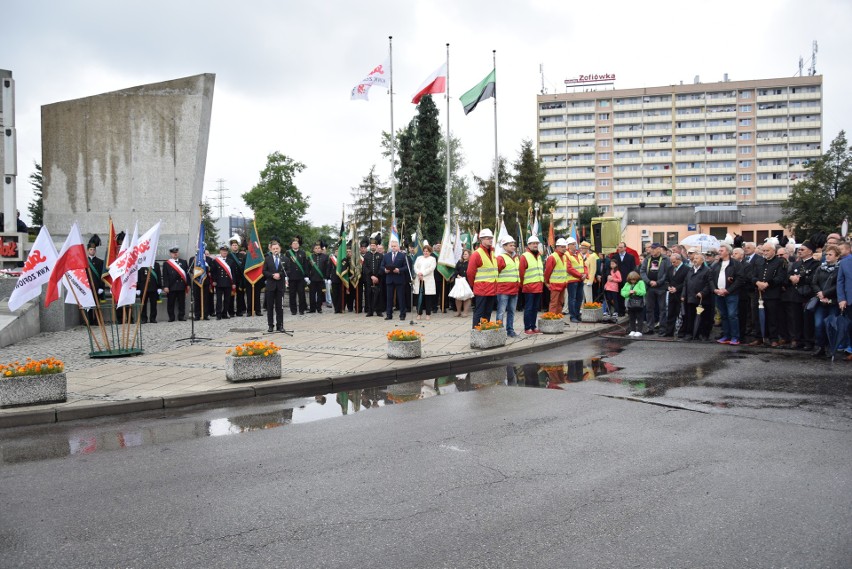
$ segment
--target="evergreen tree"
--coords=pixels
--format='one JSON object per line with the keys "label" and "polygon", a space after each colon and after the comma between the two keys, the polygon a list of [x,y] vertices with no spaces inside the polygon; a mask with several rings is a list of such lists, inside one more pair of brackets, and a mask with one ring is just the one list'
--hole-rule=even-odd
{"label": "evergreen tree", "polygon": [[592,205],[581,209],[579,213],[579,220],[577,228],[577,232],[578,238],[589,240],[591,235],[591,220],[596,217],[600,217],[603,213],[597,205]]}
{"label": "evergreen tree", "polygon": [[[475,213],[475,223],[478,229],[479,219],[482,219],[482,228],[489,228],[497,237],[499,229],[498,217],[501,212],[495,210],[495,187],[494,172],[493,167],[488,178],[480,178],[474,174],[474,180],[478,189],[476,200],[478,207]],[[498,170],[500,194],[500,204],[503,209],[507,203],[512,203],[511,198],[510,185],[511,180],[506,167],[506,159],[500,156]],[[507,209],[506,220],[514,220],[514,213],[509,217]],[[526,214],[526,203],[524,211]]]}
{"label": "evergreen tree", "polygon": [[832,142],[827,152],[806,166],[807,176],[795,185],[789,197],[782,205],[783,217],[778,221],[781,225],[794,229],[796,238],[800,242],[810,236],[813,232],[820,231],[828,233],[837,231],[841,223],[852,211],[852,153],[846,139],[845,132],[841,131]]}
{"label": "evergreen tree", "polygon": [[[450,147],[451,201],[451,208],[455,223],[456,217],[463,228],[471,226],[475,218],[475,208],[469,194],[469,185],[466,177],[460,175],[460,171],[466,164],[466,160],[462,150],[461,141],[450,133]],[[439,152],[439,162],[446,167],[446,138],[442,137]]]}
{"label": "evergreen tree", "polygon": [[205,201],[202,206],[202,220],[205,230],[205,245],[211,255],[216,255],[218,252],[218,246],[219,238],[217,229],[216,229],[212,215],[212,207],[209,203]]}
{"label": "evergreen tree", "polygon": [[30,183],[33,189],[33,199],[28,206],[28,210],[31,221],[31,226],[35,227],[39,227],[43,225],[43,216],[44,212],[43,197],[43,184],[42,167],[39,163],[34,161],[34,167],[35,171],[29,175]]}
{"label": "evergreen tree", "polygon": [[431,96],[423,96],[418,104],[413,147],[413,172],[417,191],[420,197],[420,206],[415,215],[407,216],[412,220],[421,218],[423,235],[432,242],[439,240],[443,230],[446,207],[446,174],[445,167],[439,160],[441,134],[438,119],[438,111]]}
{"label": "evergreen tree", "polygon": [[512,178],[513,186],[512,192],[507,198],[505,206],[508,217],[511,212],[511,219],[517,212],[521,219],[527,220],[530,204],[538,203],[540,207],[539,212],[549,212],[551,207],[555,207],[556,201],[550,197],[548,185],[545,181],[545,170],[542,166],[540,159],[536,157],[531,140],[526,139],[522,141],[518,157],[513,166],[515,172]]}
{"label": "evergreen tree", "polygon": [[377,166],[373,165],[368,175],[364,177],[360,185],[352,189],[353,205],[352,218],[356,224],[359,236],[366,237],[375,232],[389,226],[390,216],[390,187],[382,184],[380,179],[375,172]]}
{"label": "evergreen tree", "polygon": [[274,236],[282,240],[282,246],[286,247],[292,237],[311,228],[304,218],[308,205],[308,200],[300,191],[294,183],[294,176],[305,169],[305,165],[276,151],[268,156],[266,166],[260,173],[260,180],[249,192],[242,194],[243,201],[254,211],[258,232],[266,240]]}
{"label": "evergreen tree", "polygon": [[397,139],[397,154],[399,161],[399,167],[396,171],[396,216],[398,225],[402,219],[416,220],[416,214],[422,206],[422,196],[420,195],[414,168],[414,142],[415,120],[413,120],[401,131]]}

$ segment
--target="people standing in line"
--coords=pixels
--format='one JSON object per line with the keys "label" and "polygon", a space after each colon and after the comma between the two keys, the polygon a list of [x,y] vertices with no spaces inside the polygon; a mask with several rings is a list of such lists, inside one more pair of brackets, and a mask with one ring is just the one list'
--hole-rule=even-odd
{"label": "people standing in line", "polygon": [[378,248],[378,238],[372,237],[368,249],[364,256],[364,261],[362,271],[362,278],[365,282],[366,289],[365,300],[365,307],[366,317],[371,317],[375,315],[382,317],[385,308],[383,303],[384,277],[383,271],[381,271],[382,255],[377,252]]}
{"label": "people standing in line", "polygon": [[[692,257],[692,265],[686,275],[681,301],[684,307],[684,319],[682,332],[687,340],[709,340],[709,335],[712,325],[712,318],[710,309],[712,305],[711,288],[709,277],[709,269],[706,265],[704,255],[700,253],[694,253]],[[697,311],[700,306],[702,311]]]}
{"label": "people standing in line", "polygon": [[266,280],[265,289],[265,294],[268,328],[268,332],[273,332],[273,324],[275,324],[275,329],[280,332],[284,330],[283,317],[283,299],[285,283],[285,262],[281,253],[280,240],[276,237],[272,237],[269,244],[268,253],[265,257],[263,267],[263,274]]}
{"label": "people standing in line", "polygon": [[518,336],[514,329],[514,318],[516,310],[520,279],[519,270],[519,260],[516,254],[516,243],[512,237],[504,237],[500,243],[505,252],[496,258],[498,272],[497,285],[497,320],[504,322],[508,338]]}
{"label": "people standing in line", "polygon": [[233,277],[236,287],[233,294],[230,298],[228,305],[228,313],[230,317],[237,316],[242,317],[246,311],[246,299],[245,295],[246,289],[245,285],[244,270],[246,254],[240,250],[241,242],[241,236],[234,234],[229,241],[229,250],[228,255],[231,267],[234,269]]}
{"label": "people standing in line", "polygon": [[676,329],[678,319],[681,313],[683,290],[689,269],[683,261],[682,256],[678,253],[672,253],[670,260],[670,265],[667,275],[667,299],[666,322],[665,329],[660,331],[661,336],[672,337],[677,333],[681,339],[684,335],[683,325],[678,333]]}
{"label": "people standing in line", "polygon": [[618,268],[618,262],[614,259],[608,259],[609,265],[609,269],[605,272],[607,273],[606,280],[604,287],[605,297],[609,315],[614,318],[618,318],[618,297],[620,297],[620,291],[622,287],[622,279],[621,274]]}
{"label": "people standing in line", "polygon": [[289,290],[289,304],[291,315],[296,315],[298,310],[298,314],[303,315],[306,309],[306,302],[305,287],[310,284],[307,267],[308,263],[307,258],[304,251],[300,249],[301,243],[301,237],[295,236],[291,241],[291,247],[285,258],[285,267]]}
{"label": "people standing in line", "polygon": [[563,309],[566,308],[572,322],[578,323],[581,322],[581,308],[583,300],[583,285],[585,278],[585,267],[584,260],[577,249],[577,241],[571,237],[566,240],[566,250],[563,256],[565,268],[568,275],[565,290],[566,297],[564,301]]}
{"label": "people standing in line", "polygon": [[519,279],[524,298],[524,333],[528,335],[541,333],[537,326],[537,316],[544,287],[544,269],[541,254],[539,250],[540,240],[533,234],[527,240],[527,249],[519,259]]}
{"label": "people standing in line", "polygon": [[625,299],[625,303],[629,320],[629,331],[628,336],[635,337],[640,337],[643,335],[641,331],[642,327],[641,317],[643,312],[646,289],[645,284],[637,272],[631,271],[627,277],[627,281],[623,286],[621,290],[621,296]]}
{"label": "people standing in line", "polygon": [[434,274],[436,267],[436,259],[432,254],[433,251],[431,246],[427,245],[423,247],[423,254],[415,260],[413,269],[414,277],[412,282],[413,292],[417,306],[417,319],[420,320],[425,309],[427,320],[431,320],[431,314],[434,308],[434,304],[436,292],[436,287]]}
{"label": "people standing in line", "polygon": [[[168,322],[174,322],[177,316],[178,321],[185,321],[185,308],[186,292],[188,292],[190,284],[189,278],[190,278],[189,268],[186,261],[179,258],[179,247],[174,247],[169,250],[170,256],[163,265],[163,291],[166,295],[167,299],[167,306]],[[177,306],[177,314],[175,309]]]}
{"label": "people standing in line", "polygon": [[482,229],[479,233],[480,245],[470,257],[466,278],[475,295],[472,327],[478,325],[482,319],[490,320],[496,300],[497,288],[497,266],[493,251],[493,234],[490,229]]}
{"label": "people standing in line", "polygon": [[308,263],[308,268],[310,282],[309,287],[309,313],[322,313],[322,306],[325,296],[324,292],[325,276],[328,271],[328,257],[322,253],[322,247],[319,241],[314,244],[312,254],[307,257]]}
{"label": "people standing in line", "polygon": [[568,274],[564,257],[567,244],[566,239],[560,238],[556,240],[554,253],[547,258],[544,269],[544,282],[550,292],[549,312],[558,313],[562,313],[565,301],[565,291],[567,286]]}
{"label": "people standing in line", "polygon": [[[617,246],[617,250],[612,256],[617,262],[622,282],[626,282],[626,278],[629,273],[636,269],[636,260],[631,253],[627,252],[627,247],[625,242],[620,242]],[[618,306],[616,312],[619,314],[626,314],[625,309],[624,298],[619,295],[618,298]]]}
{"label": "people standing in line", "polygon": [[471,304],[474,297],[473,291],[467,281],[467,272],[470,255],[470,251],[464,248],[460,260],[457,262],[455,272],[455,283],[449,295],[455,300],[456,313],[455,317],[468,317]]}
{"label": "people standing in line", "polygon": [[826,320],[831,316],[836,316],[840,314],[837,285],[838,275],[838,262],[840,255],[840,249],[835,245],[828,245],[823,248],[823,262],[815,272],[812,281],[817,300],[818,299],[814,313],[815,327],[815,343],[817,350],[813,353],[813,357],[830,356],[827,352],[828,340],[826,329]]}
{"label": "people standing in line", "polygon": [[404,321],[408,307],[408,300],[406,294],[406,283],[409,279],[409,270],[406,252],[400,250],[399,243],[395,239],[390,241],[391,251],[385,254],[380,267],[385,274],[386,296],[385,319],[390,321],[393,317],[394,303],[398,302],[400,313],[400,320]]}
{"label": "people standing in line", "polygon": [[725,242],[719,245],[719,260],[711,266],[709,280],[715,296],[715,305],[721,316],[722,336],[718,339],[718,343],[736,346],[740,344],[739,313],[739,291],[745,284],[745,278],[741,264],[731,257],[732,247]]}
{"label": "people standing in line", "polygon": [[[645,327],[647,333],[652,333],[657,326],[662,327],[666,321],[666,296],[668,292],[667,279],[671,264],[669,258],[662,254],[662,244],[655,242],[650,245],[650,253],[640,266],[639,274],[646,286],[645,305]],[[658,312],[659,320],[655,319]]]}

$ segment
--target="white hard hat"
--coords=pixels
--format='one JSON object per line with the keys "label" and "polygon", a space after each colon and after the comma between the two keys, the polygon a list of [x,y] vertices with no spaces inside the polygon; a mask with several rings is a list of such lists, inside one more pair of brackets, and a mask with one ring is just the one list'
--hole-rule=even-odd
{"label": "white hard hat", "polygon": [[567,246],[567,243],[565,239],[564,238],[560,238],[556,240],[556,246]]}
{"label": "white hard hat", "polygon": [[238,234],[234,234],[230,239],[229,242],[231,242],[235,241],[239,244],[241,245],[241,238]]}
{"label": "white hard hat", "polygon": [[507,236],[503,238],[502,238],[500,242],[501,246],[504,246],[510,243],[515,243],[515,241],[511,236]]}
{"label": "white hard hat", "polygon": [[540,243],[539,239],[534,234],[527,239],[527,244],[538,243]]}
{"label": "white hard hat", "polygon": [[572,244],[576,244],[577,242],[575,238],[569,237],[566,241],[566,246]]}
{"label": "white hard hat", "polygon": [[492,239],[494,236],[490,229],[484,229],[479,232],[479,238],[491,237]]}

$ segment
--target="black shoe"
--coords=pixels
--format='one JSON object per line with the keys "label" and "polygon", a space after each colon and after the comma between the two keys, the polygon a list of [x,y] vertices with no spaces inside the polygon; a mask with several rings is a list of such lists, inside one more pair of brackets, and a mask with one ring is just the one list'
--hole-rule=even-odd
{"label": "black shoe", "polygon": [[269,326],[268,329],[268,333],[272,333],[274,330],[272,326]]}
{"label": "black shoe", "polygon": [[151,325],[152,324],[156,324],[158,322],[155,320],[150,320]]}
{"label": "black shoe", "polygon": [[173,322],[176,320],[174,319],[168,319],[168,322]]}
{"label": "black shoe", "polygon": [[321,309],[317,309],[316,312],[317,313],[322,313],[322,310]]}
{"label": "black shoe", "polygon": [[304,315],[305,313],[304,311],[300,311],[299,314],[300,315]]}
{"label": "black shoe", "polygon": [[256,314],[254,315],[258,316],[262,316],[262,313],[260,312],[256,312]]}
{"label": "black shoe", "polygon": [[297,313],[298,312],[293,311],[292,310],[291,315],[295,316]]}
{"label": "black shoe", "polygon": [[384,317],[384,313],[380,312],[378,312],[377,311],[376,316],[380,317]]}
{"label": "black shoe", "polygon": [[208,316],[206,316],[202,319],[205,320],[210,320],[210,317]]}
{"label": "black shoe", "polygon": [[220,318],[224,319],[228,319],[231,317],[227,315],[224,315]]}
{"label": "black shoe", "polygon": [[406,315],[400,315],[400,320],[402,321],[406,320]]}
{"label": "black shoe", "polygon": [[824,347],[819,347],[818,350],[813,353],[812,352],[812,357],[824,357],[827,355]]}
{"label": "black shoe", "polygon": [[373,315],[373,313],[372,312],[368,312],[365,316],[366,317],[372,317]]}
{"label": "black shoe", "polygon": [[178,318],[178,321],[186,321],[186,318],[185,317],[182,317]]}
{"label": "black shoe", "polygon": [[283,332],[284,330],[283,326],[276,328],[276,331],[279,332]]}
{"label": "black shoe", "polygon": [[390,315],[389,315],[385,317],[385,320],[392,320],[392,316]]}
{"label": "black shoe", "polygon": [[236,315],[238,317],[242,317],[243,315],[243,313],[241,313],[237,312]]}

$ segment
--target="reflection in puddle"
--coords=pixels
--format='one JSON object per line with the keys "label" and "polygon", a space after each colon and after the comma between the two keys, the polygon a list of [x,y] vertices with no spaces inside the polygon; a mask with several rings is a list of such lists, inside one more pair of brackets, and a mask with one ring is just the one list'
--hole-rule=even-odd
{"label": "reflection in puddle", "polygon": [[282,406],[260,412],[190,421],[171,420],[165,423],[119,431],[94,427],[58,426],[51,429],[63,434],[44,434],[6,440],[0,438],[0,463],[9,464],[96,453],[150,445],[161,445],[181,440],[224,436],[276,428],[291,424],[304,423],[378,409],[387,406],[494,386],[522,386],[559,389],[559,385],[598,378],[619,369],[599,358],[554,363],[499,366],[463,374],[444,376],[426,380],[393,384],[386,386],[357,389],[285,400]]}

